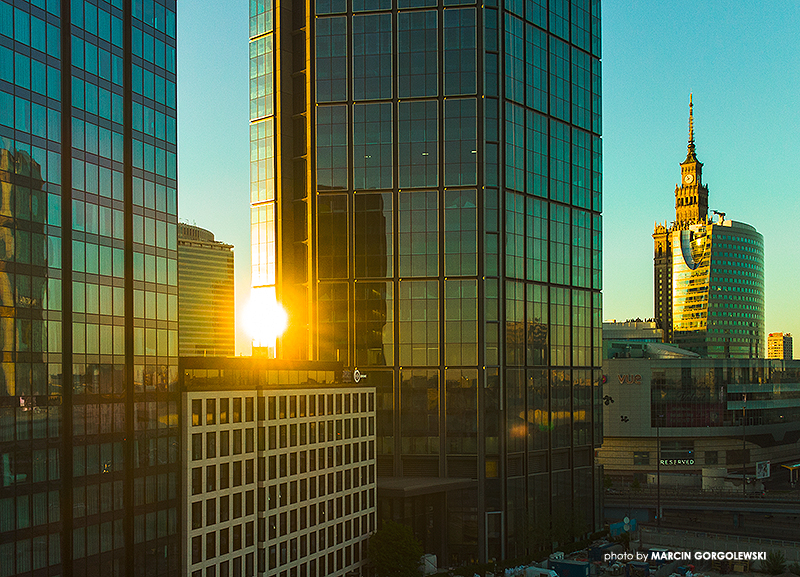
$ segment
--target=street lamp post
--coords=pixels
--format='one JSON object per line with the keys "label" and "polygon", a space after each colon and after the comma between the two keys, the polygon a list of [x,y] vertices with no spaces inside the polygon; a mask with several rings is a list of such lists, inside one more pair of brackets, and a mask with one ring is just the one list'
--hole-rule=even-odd
{"label": "street lamp post", "polygon": [[657,525],[660,529],[661,523],[661,511],[660,488],[660,465],[661,461],[660,456],[660,414],[657,423],[657,509],[656,513],[657,519]]}
{"label": "street lamp post", "polygon": [[747,463],[746,450],[746,403],[747,397],[746,392],[743,396],[743,410],[742,414],[743,436],[743,450],[742,454],[743,468],[743,497],[746,497],[746,467]]}

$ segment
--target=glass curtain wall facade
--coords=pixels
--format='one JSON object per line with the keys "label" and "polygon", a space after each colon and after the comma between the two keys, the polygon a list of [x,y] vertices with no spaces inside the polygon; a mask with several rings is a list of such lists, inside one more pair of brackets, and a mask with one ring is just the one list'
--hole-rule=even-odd
{"label": "glass curtain wall facade", "polygon": [[0,0],[0,235],[3,239],[0,251],[0,470],[0,575],[173,575],[178,568],[177,265],[175,31],[175,1],[159,3],[149,0],[38,0],[27,2]]}
{"label": "glass curtain wall facade", "polygon": [[764,299],[764,256],[763,237],[750,225],[733,221],[724,221],[716,224],[693,224],[687,230],[671,232],[673,289],[672,294],[672,314],[673,342],[704,357],[715,358],[763,358],[765,346],[764,333],[765,312]]}
{"label": "glass curtain wall facade", "polygon": [[[438,551],[448,563],[519,556],[539,543],[591,531],[601,524],[593,449],[601,444],[601,187],[600,2],[593,0],[507,1],[435,0],[314,0],[308,2],[252,1],[250,26],[251,154],[254,285],[272,285],[289,313],[289,330],[278,347],[282,357],[336,360],[362,371],[377,390],[379,495],[381,477],[475,478],[477,489],[463,489],[446,498],[445,548]],[[414,517],[424,526],[425,511]]]}

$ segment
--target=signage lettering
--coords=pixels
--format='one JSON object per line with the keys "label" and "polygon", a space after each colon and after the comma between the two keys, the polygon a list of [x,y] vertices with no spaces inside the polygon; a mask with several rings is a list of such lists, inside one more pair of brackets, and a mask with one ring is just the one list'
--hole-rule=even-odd
{"label": "signage lettering", "polygon": [[694,459],[661,459],[661,465],[667,465],[665,466],[674,465],[694,465],[695,462]]}
{"label": "signage lettering", "polygon": [[618,377],[620,384],[641,384],[642,379],[640,374],[635,374],[631,375],[629,374],[627,375],[618,375]]}

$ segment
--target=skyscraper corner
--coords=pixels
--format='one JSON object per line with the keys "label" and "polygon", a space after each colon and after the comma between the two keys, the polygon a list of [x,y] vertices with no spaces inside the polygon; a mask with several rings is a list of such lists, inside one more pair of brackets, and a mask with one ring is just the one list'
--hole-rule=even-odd
{"label": "skyscraper corner", "polygon": [[340,362],[367,375],[377,394],[378,514],[411,525],[427,550],[447,564],[522,556],[533,546],[530,535],[550,543],[560,519],[567,518],[574,536],[587,534],[603,524],[598,493],[603,481],[592,455],[601,442],[601,178],[600,1],[476,3],[470,0],[322,0],[250,4],[250,113],[253,286],[271,289],[289,313],[289,329],[278,345],[278,356]]}

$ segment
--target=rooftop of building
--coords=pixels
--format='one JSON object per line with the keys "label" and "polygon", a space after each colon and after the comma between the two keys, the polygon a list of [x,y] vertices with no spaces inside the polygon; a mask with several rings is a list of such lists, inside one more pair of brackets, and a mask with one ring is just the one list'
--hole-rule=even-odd
{"label": "rooftop of building", "polygon": [[197,243],[208,245],[212,245],[219,248],[223,248],[229,250],[234,246],[215,239],[214,233],[206,229],[186,223],[178,222],[178,244]]}

